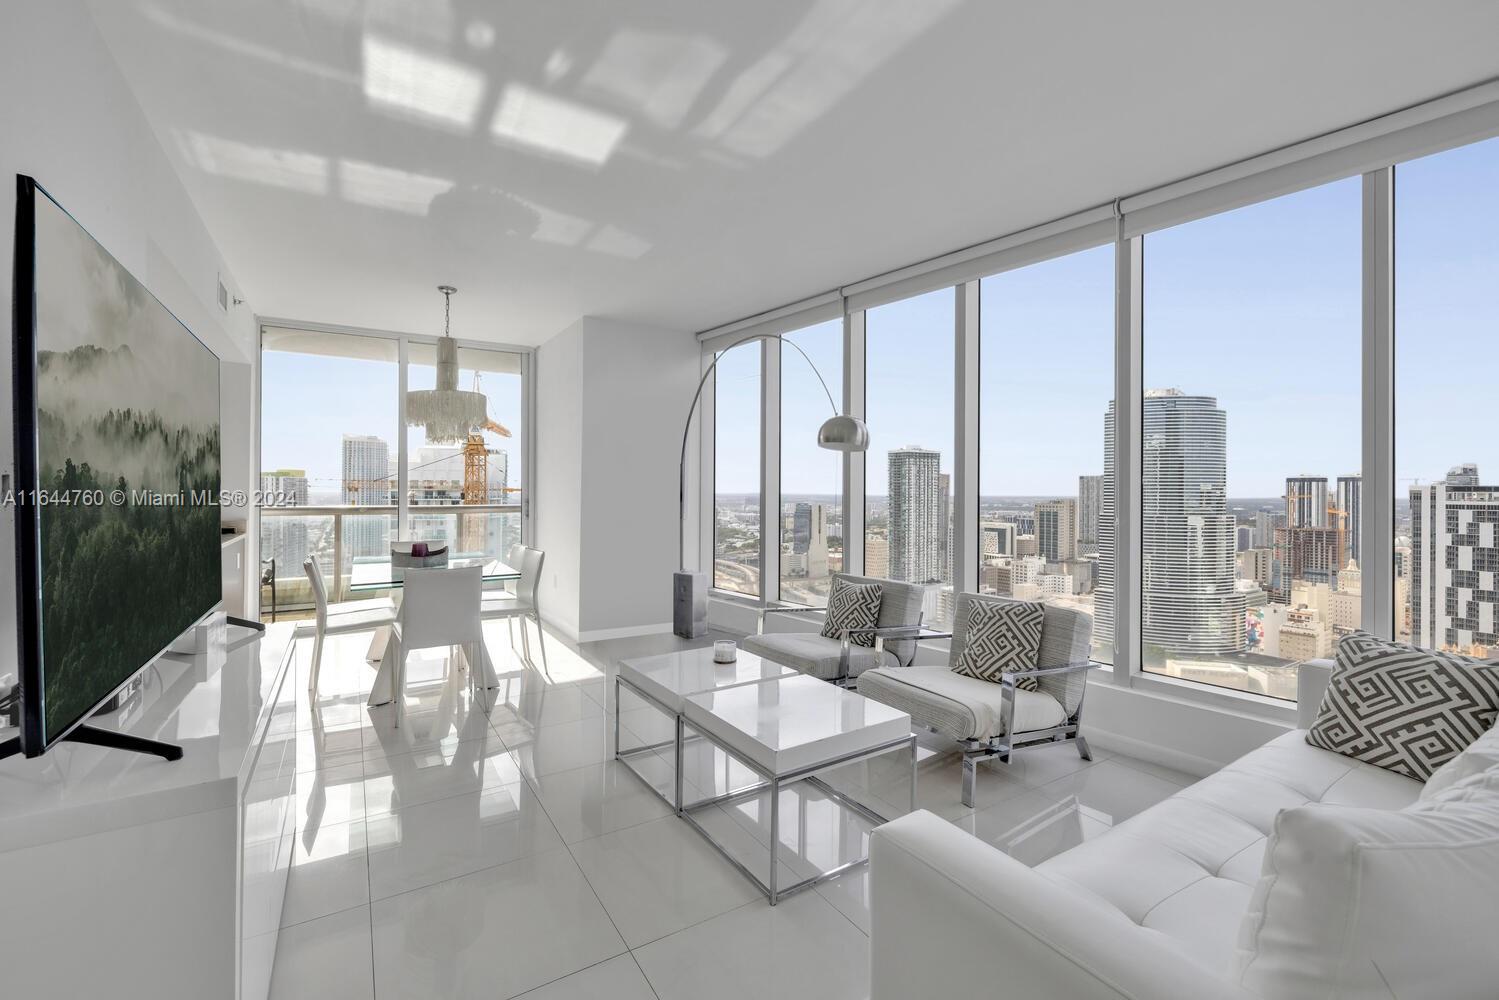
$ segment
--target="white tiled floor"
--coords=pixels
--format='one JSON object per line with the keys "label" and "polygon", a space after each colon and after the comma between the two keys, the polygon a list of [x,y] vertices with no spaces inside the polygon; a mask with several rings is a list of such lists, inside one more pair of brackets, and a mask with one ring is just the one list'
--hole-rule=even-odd
{"label": "white tiled floor", "polygon": [[[485,632],[502,683],[487,713],[435,652],[412,656],[405,723],[395,730],[390,709],[364,707],[373,672],[363,659],[369,635],[329,637],[316,702],[307,697],[305,655],[299,660],[298,833],[272,990],[273,1000],[459,997],[634,1000],[717,997],[837,1000],[868,997],[868,872],[860,868],[769,908],[761,895],[612,757],[614,710],[610,666],[619,658],[673,649],[681,640],[660,636],[588,644],[580,650],[549,636],[545,663],[526,664],[512,649],[502,622]],[[1032,865],[1106,829],[1192,781],[1187,775],[1095,749],[1091,765],[1066,746],[1017,755],[1013,764],[982,768],[976,811],[959,803],[960,766],[952,745],[923,737],[917,802]],[[790,880],[863,852],[871,825],[810,786],[783,792],[782,814],[795,817],[779,877]],[[846,767],[827,779],[887,815],[902,814],[909,806],[909,762],[903,757]],[[767,795],[701,814],[734,857],[763,870],[768,862]],[[747,777],[707,746],[697,745],[684,769],[691,791],[720,790]],[[627,745],[662,738],[659,720],[627,699],[620,720]],[[669,763],[641,758],[661,783],[670,780]]]}

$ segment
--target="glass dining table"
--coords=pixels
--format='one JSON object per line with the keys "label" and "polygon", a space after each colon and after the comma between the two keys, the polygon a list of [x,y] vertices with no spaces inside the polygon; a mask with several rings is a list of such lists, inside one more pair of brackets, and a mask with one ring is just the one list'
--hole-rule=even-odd
{"label": "glass dining table", "polygon": [[[399,592],[404,586],[403,575],[410,567],[395,567],[390,556],[356,557],[352,562],[347,589],[351,594],[385,590],[395,591],[394,598],[399,605]],[[367,662],[378,664],[377,675],[367,703],[372,706],[388,703],[393,696],[391,642],[391,627],[386,625],[376,628],[366,655]],[[480,553],[459,553],[449,558],[446,568],[482,567],[482,583],[485,587],[519,579],[521,575],[518,570],[499,560]],[[487,687],[493,674],[486,650],[480,667]]]}
{"label": "glass dining table", "polygon": [[[390,556],[355,557],[350,570],[350,576],[345,588],[351,593],[362,593],[380,590],[397,590],[403,587],[403,574],[408,567],[395,567]],[[518,570],[497,559],[481,553],[462,553],[449,558],[446,568],[482,566],[482,581],[486,585],[519,579],[521,574]]]}

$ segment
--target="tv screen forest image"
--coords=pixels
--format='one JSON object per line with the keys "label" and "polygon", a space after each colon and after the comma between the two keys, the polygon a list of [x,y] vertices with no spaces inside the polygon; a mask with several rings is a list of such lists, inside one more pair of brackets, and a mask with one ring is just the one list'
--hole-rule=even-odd
{"label": "tv screen forest image", "polygon": [[36,504],[40,527],[41,623],[45,740],[52,741],[220,601],[220,524],[219,361],[70,216],[38,192],[36,201],[35,274],[36,303],[38,476]]}

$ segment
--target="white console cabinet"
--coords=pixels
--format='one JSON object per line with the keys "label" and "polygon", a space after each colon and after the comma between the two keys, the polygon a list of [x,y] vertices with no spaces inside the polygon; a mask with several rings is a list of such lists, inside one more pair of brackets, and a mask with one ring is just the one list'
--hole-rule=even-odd
{"label": "white console cabinet", "polygon": [[266,1000],[295,827],[296,689],[292,624],[272,625],[264,635],[223,625],[221,617],[198,655],[167,653],[145,670],[143,687],[119,714],[93,719],[94,724],[180,745],[186,753],[176,762],[114,750],[65,743],[37,760],[12,758],[0,764],[0,995],[33,998],[101,997],[200,1000]]}

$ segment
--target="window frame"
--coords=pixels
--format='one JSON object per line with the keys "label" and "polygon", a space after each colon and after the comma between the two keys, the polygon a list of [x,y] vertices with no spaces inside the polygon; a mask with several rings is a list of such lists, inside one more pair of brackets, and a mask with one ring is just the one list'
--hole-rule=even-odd
{"label": "window frame", "polygon": [[[1144,236],[1162,229],[1358,175],[1362,184],[1360,421],[1362,628],[1392,639],[1395,623],[1394,378],[1394,249],[1395,167],[1403,162],[1499,136],[1499,85],[1460,93],[1145,192],[933,260],[917,263],[763,315],[771,321],[837,300],[844,320],[843,412],[865,418],[865,311],[873,306],[949,286],[955,295],[954,448],[954,587],[976,590],[978,531],[978,282],[983,277],[1112,242],[1115,250],[1114,399],[1130,401],[1115,407],[1115,666],[1100,671],[1095,681],[1284,724],[1295,724],[1297,703],[1143,672],[1140,632],[1141,492]],[[863,573],[863,546],[849,543],[865,536],[865,456],[851,452],[843,457],[845,572]],[[748,321],[699,334],[709,358],[712,344],[756,322]],[[779,414],[779,381],[768,380],[763,412]],[[751,606],[786,606],[763,596]],[[784,332],[809,323],[803,320],[779,327]],[[715,599],[733,601],[733,596],[714,591]]]}
{"label": "window frame", "polygon": [[[410,523],[408,434],[406,404],[410,344],[435,346],[440,338],[436,336],[257,315],[253,397],[254,448],[256,484],[264,471],[262,450],[263,366],[260,361],[267,329],[286,329],[318,334],[378,339],[395,342],[397,349],[397,528],[398,535],[405,536]],[[523,487],[520,499],[521,541],[528,542],[534,538],[532,519],[536,456],[535,347],[455,338],[459,348],[515,354],[520,357],[522,426],[520,440],[521,453],[520,471]],[[259,508],[252,505],[250,518],[254,533],[254,550],[258,551],[261,519]]]}

